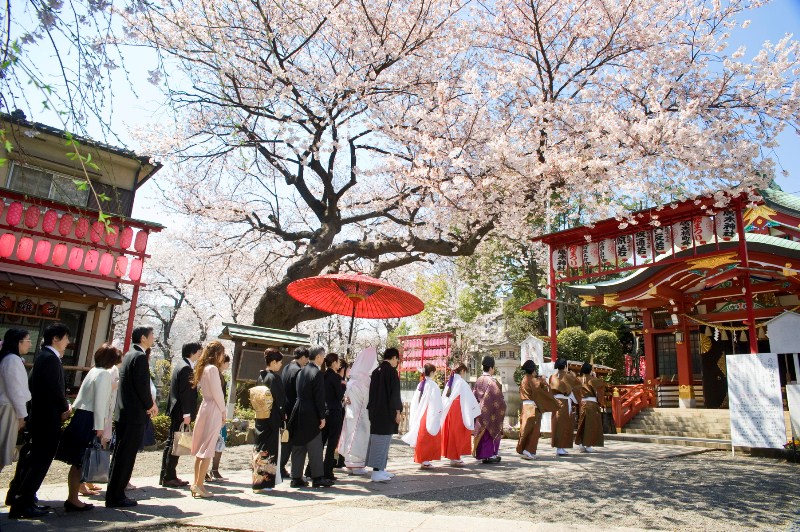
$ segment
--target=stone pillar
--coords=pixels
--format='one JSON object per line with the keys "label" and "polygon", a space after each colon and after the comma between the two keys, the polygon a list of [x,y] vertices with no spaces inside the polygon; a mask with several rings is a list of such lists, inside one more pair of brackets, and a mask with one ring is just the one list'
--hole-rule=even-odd
{"label": "stone pillar", "polygon": [[[692,360],[690,346],[689,330],[685,318],[679,324],[676,331],[680,335],[676,335],[676,345],[679,388],[679,408],[696,408],[696,403],[693,386],[693,377]],[[677,341],[681,337],[681,342]]]}

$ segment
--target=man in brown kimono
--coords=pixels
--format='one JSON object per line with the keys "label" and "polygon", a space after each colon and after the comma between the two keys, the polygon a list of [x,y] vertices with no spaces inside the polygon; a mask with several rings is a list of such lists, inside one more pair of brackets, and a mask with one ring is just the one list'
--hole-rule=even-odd
{"label": "man in brown kimono", "polygon": [[592,374],[592,364],[584,363],[581,369],[581,376],[579,380],[581,384],[582,401],[575,442],[579,447],[581,451],[590,453],[595,452],[593,446],[604,446],[602,419],[600,408],[605,406],[605,382]]}
{"label": "man in brown kimono", "polygon": [[551,428],[552,435],[551,440],[551,446],[557,449],[556,456],[564,456],[569,455],[565,449],[573,447],[573,429],[572,406],[574,402],[573,388],[568,377],[567,366],[567,359],[559,358],[553,366],[558,371],[550,377],[549,385],[552,393],[559,405],[558,411],[553,412]]}
{"label": "man in brown kimono", "polygon": [[520,435],[516,450],[524,459],[531,460],[536,458],[536,453],[541,431],[541,420],[544,412],[556,412],[559,408],[559,404],[553,397],[547,384],[544,379],[538,376],[538,368],[532,360],[527,360],[521,367],[526,373],[520,384],[520,393],[522,404],[520,426]]}

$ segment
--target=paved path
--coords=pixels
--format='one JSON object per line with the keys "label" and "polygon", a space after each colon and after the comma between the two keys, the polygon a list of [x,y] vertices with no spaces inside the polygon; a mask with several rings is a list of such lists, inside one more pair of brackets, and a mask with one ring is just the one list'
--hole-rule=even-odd
{"label": "paved path", "polygon": [[[105,509],[99,499],[99,507],[84,514],[66,514],[61,506],[67,490],[64,484],[46,485],[39,491],[40,499],[57,508],[55,514],[38,521],[13,521],[0,513],[0,529],[4,532],[35,530],[85,531],[154,526],[164,526],[168,523],[235,530],[375,530],[396,531],[427,530],[455,530],[491,532],[530,530],[581,530],[613,529],[622,523],[630,526],[625,530],[664,528],[708,528],[715,517],[702,514],[704,520],[671,521],[660,514],[657,519],[641,519],[616,511],[632,501],[657,498],[659,486],[652,486],[642,494],[640,485],[629,491],[611,492],[599,484],[592,490],[591,476],[603,477],[616,470],[636,472],[641,467],[663,469],[672,460],[696,456],[696,452],[668,446],[610,441],[601,453],[556,459],[543,444],[543,458],[535,462],[522,461],[512,453],[512,442],[503,441],[504,461],[496,466],[484,466],[469,459],[467,468],[440,467],[431,472],[421,471],[411,461],[408,446],[393,445],[389,469],[398,475],[393,481],[385,484],[369,482],[367,478],[342,475],[336,487],[327,490],[291,489],[286,482],[273,492],[255,495],[250,488],[250,477],[248,471],[227,471],[228,483],[208,487],[217,494],[213,499],[191,499],[187,488],[179,490],[157,487],[157,476],[137,477],[132,482],[141,487],[130,494],[141,503],[132,510]],[[689,489],[685,493],[661,494],[667,500],[674,500],[676,510],[698,499]],[[569,496],[589,508],[583,516],[570,510]],[[781,509],[782,500],[764,500],[773,513]],[[785,526],[798,499],[783,501],[789,505]],[[791,478],[796,480],[799,469],[793,463],[776,467],[794,467]],[[568,483],[562,493],[552,486]],[[581,478],[587,479],[587,486],[573,480]],[[736,467],[753,465],[744,461]],[[767,519],[763,525],[778,524]]]}

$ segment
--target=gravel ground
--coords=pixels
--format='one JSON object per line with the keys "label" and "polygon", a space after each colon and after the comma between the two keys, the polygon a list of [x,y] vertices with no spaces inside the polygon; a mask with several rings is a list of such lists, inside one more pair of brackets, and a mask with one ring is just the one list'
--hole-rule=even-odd
{"label": "gravel ground", "polygon": [[[540,522],[679,530],[734,530],[751,529],[774,530],[800,530],[800,465],[780,460],[738,455],[734,458],[726,451],[707,451],[696,454],[686,454],[685,448],[676,447],[675,453],[684,455],[655,460],[640,459],[617,462],[614,467],[588,469],[575,458],[567,471],[560,465],[571,459],[559,460],[557,468],[549,467],[553,462],[538,461],[530,464],[531,468],[542,468],[541,474],[523,479],[516,478],[513,471],[502,481],[491,481],[479,485],[462,487],[457,490],[437,489],[396,496],[375,496],[352,502],[354,506],[455,515],[491,516]],[[540,447],[543,451],[551,451],[544,441]]]}

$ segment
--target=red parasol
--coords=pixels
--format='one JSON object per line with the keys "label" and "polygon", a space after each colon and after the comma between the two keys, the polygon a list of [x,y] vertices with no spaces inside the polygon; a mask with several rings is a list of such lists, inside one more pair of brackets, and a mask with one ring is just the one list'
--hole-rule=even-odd
{"label": "red parasol", "polygon": [[289,284],[287,288],[289,295],[300,302],[322,311],[351,317],[350,332],[348,338],[348,349],[352,334],[354,317],[379,319],[384,318],[397,318],[419,314],[424,308],[424,303],[414,295],[382,280],[358,273],[347,274],[329,274],[297,280]]}

